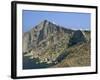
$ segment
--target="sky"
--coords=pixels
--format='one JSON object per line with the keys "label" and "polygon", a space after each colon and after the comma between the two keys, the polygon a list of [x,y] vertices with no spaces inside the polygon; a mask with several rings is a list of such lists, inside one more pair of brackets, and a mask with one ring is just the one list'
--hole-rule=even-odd
{"label": "sky", "polygon": [[28,31],[32,28],[36,26],[38,24],[44,20],[47,20],[56,24],[59,25],[63,26],[63,27],[77,30],[78,29],[90,30],[90,25],[91,27],[90,23],[91,24],[90,22],[91,18],[91,14],[89,13],[81,13],[75,12],[77,13],[73,12],[60,12],[46,11],[41,11],[27,10],[23,10],[22,15],[22,20],[23,32],[27,32]]}

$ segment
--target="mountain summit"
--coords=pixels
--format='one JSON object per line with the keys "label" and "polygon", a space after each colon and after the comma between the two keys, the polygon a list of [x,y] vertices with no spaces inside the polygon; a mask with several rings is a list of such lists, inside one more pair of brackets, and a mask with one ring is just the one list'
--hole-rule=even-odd
{"label": "mountain summit", "polygon": [[[27,52],[29,50],[27,49],[36,48],[36,46],[39,46],[40,44],[44,45],[42,43],[43,41],[46,46],[45,47],[50,43],[50,44],[53,43],[51,44],[55,43],[54,44],[65,36],[66,39],[69,39],[69,37],[72,33],[73,32],[75,32],[73,30],[64,28],[52,23],[52,22],[45,20],[41,22],[30,30],[30,31],[23,33],[23,52]],[[66,38],[67,36],[68,38]]]}
{"label": "mountain summit", "polygon": [[88,39],[87,39],[90,34],[89,31],[85,31],[77,30],[68,29],[58,25],[46,20],[44,20],[38,24],[29,31],[24,33],[23,34],[23,42],[22,40],[23,44],[22,43],[23,55],[26,56],[31,56],[28,58],[33,59],[39,59],[39,62],[37,63],[44,63],[44,62],[48,64],[52,64],[50,63],[57,64],[59,62],[61,62],[69,53],[69,48],[71,48],[76,45],[82,45],[88,42],[90,40]]}

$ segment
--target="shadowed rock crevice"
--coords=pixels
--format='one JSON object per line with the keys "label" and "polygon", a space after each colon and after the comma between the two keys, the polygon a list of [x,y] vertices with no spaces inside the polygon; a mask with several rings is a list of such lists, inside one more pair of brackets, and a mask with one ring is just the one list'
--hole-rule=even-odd
{"label": "shadowed rock crevice", "polygon": [[69,46],[70,46],[74,45],[78,43],[87,42],[86,38],[85,33],[80,30],[77,30],[76,32],[75,30],[72,36],[69,41]]}

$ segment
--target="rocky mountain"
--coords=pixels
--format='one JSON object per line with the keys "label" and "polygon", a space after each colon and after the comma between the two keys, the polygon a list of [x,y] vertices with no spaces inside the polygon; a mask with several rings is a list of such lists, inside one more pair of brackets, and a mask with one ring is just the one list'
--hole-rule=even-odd
{"label": "rocky mountain", "polygon": [[[52,65],[56,66],[58,65],[59,68],[59,64],[61,66],[60,64],[64,63],[64,59],[66,63],[67,61],[67,57],[73,54],[74,52],[74,54],[81,53],[80,51],[79,53],[80,47],[78,46],[86,45],[82,47],[83,53],[82,51],[83,55],[87,56],[90,52],[89,51],[90,47],[88,46],[90,43],[90,31],[75,30],[69,29],[63,27],[46,20],[44,20],[27,32],[23,32],[23,41],[22,46],[23,56],[26,57],[27,57],[32,60],[34,59],[38,59],[39,60],[35,63],[40,64],[44,63],[49,64],[54,64]],[[85,65],[89,65],[90,63],[90,61],[84,65],[85,67]],[[78,48],[77,52],[76,52],[75,48]],[[84,48],[88,49],[86,50],[88,51],[84,52],[85,49]],[[64,64],[64,66],[68,65],[69,64]],[[81,58],[82,56],[81,57],[77,57],[77,58]],[[70,52],[73,51],[72,53]],[[88,58],[90,57],[89,55]],[[23,60],[25,63],[24,59]],[[86,53],[88,54],[85,54]]]}

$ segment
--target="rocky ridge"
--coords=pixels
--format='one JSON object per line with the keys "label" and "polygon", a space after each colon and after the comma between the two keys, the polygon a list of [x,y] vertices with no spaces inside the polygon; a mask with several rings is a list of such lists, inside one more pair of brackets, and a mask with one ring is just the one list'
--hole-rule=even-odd
{"label": "rocky ridge", "polygon": [[35,59],[33,58],[39,59],[39,62],[36,63],[44,63],[44,62],[48,64],[55,64],[55,65],[62,61],[69,55],[72,53],[69,54],[70,48],[72,48],[78,45],[78,46],[81,45],[90,43],[90,37],[89,39],[90,33],[90,31],[75,30],[69,29],[63,27],[46,20],[45,20],[41,22],[39,22],[41,23],[37,25],[30,30],[31,31],[25,32],[23,34],[23,39],[22,43],[23,42],[22,46],[23,50],[23,55],[25,56],[29,56],[30,59]]}

